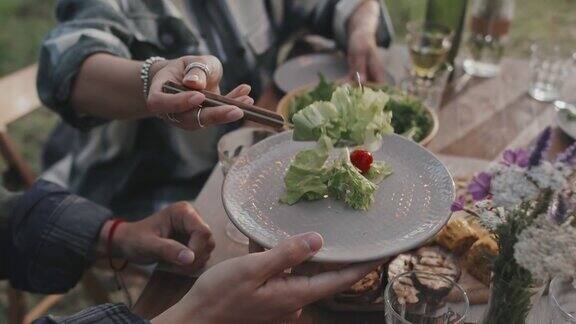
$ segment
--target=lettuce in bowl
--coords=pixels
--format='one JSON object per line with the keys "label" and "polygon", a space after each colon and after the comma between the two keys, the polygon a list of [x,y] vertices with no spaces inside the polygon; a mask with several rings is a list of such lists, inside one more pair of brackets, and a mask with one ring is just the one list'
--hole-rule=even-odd
{"label": "lettuce in bowl", "polygon": [[345,143],[350,146],[356,146],[363,145],[368,147],[381,140],[383,135],[393,133],[394,129],[391,124],[392,118],[392,113],[384,109],[390,97],[385,92],[368,88],[354,88],[348,85],[343,85],[336,88],[329,101],[318,101],[311,104],[296,113],[292,118],[294,125],[294,131],[293,140],[298,141],[316,141],[323,135],[328,136],[335,145]]}

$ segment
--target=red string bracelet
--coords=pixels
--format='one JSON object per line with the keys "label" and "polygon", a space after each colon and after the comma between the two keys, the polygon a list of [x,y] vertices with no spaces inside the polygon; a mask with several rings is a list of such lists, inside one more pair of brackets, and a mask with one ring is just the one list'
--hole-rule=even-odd
{"label": "red string bracelet", "polygon": [[125,260],[122,266],[118,267],[118,268],[114,266],[112,256],[112,241],[115,231],[120,224],[126,222],[122,219],[117,218],[112,220],[112,225],[111,225],[108,233],[107,242],[106,246],[109,264],[111,269],[115,271],[121,271],[125,269],[128,264],[129,263]]}

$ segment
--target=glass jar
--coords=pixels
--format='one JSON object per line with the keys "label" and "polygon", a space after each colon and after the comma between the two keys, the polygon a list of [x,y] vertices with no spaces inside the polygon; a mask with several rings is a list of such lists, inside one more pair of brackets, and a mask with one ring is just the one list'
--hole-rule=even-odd
{"label": "glass jar", "polygon": [[467,47],[470,56],[463,61],[463,67],[466,73],[473,76],[482,77],[492,77],[498,74],[500,70],[500,64],[508,38],[510,27],[514,12],[514,0],[474,0],[472,4]]}

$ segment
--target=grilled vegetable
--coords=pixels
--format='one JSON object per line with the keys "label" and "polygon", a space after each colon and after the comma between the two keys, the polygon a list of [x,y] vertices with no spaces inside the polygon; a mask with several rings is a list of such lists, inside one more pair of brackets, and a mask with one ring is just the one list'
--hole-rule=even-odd
{"label": "grilled vegetable", "polygon": [[340,302],[358,304],[372,303],[381,293],[381,289],[383,270],[381,266],[369,273],[346,291],[336,295],[335,299]]}
{"label": "grilled vegetable", "polygon": [[465,256],[463,265],[470,274],[481,282],[488,286],[490,282],[490,277],[492,269],[492,259],[498,255],[498,246],[494,238],[487,234],[475,242]]}
{"label": "grilled vegetable", "polygon": [[451,251],[457,255],[459,255],[467,251],[470,247],[479,237],[475,230],[469,225],[468,221],[462,218],[458,218],[450,221],[439,233],[436,238],[437,243]]}
{"label": "grilled vegetable", "polygon": [[[400,303],[406,304],[412,304],[420,302],[418,296],[419,292],[414,286],[413,280],[408,277],[402,277],[400,280],[396,281],[392,287]],[[416,259],[410,252],[405,254],[400,254],[389,263],[387,272],[388,280],[390,281],[398,275],[412,270]]]}
{"label": "grilled vegetable", "polygon": [[[461,272],[454,257],[441,247],[435,246],[427,246],[419,249],[415,252],[416,261],[413,267],[414,271],[437,274],[445,276],[456,282],[460,276]],[[425,291],[431,294],[436,294],[442,296],[448,294],[452,288],[452,285],[443,280],[438,280],[428,275],[415,273],[412,277],[413,278],[414,286],[421,291]]]}

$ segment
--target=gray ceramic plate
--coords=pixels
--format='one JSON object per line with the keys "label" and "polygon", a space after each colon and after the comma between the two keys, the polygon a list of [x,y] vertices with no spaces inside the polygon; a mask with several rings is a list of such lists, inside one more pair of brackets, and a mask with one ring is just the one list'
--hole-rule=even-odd
{"label": "gray ceramic plate", "polygon": [[568,114],[566,111],[560,110],[556,112],[556,121],[559,127],[568,135],[572,138],[576,139],[576,121],[573,121],[568,118]]}
{"label": "gray ceramic plate", "polygon": [[[273,77],[275,83],[283,92],[287,93],[302,86],[310,84],[314,84],[318,82],[318,74],[321,73],[329,80],[336,80],[348,77],[348,67],[345,57],[340,53],[315,53],[296,57],[289,60],[280,65],[275,72]],[[393,77],[386,71],[384,83],[393,85],[394,81]],[[381,51],[383,56],[385,51]]]}
{"label": "gray ceramic plate", "polygon": [[300,202],[292,206],[282,204],[278,201],[284,190],[283,178],[291,160],[298,151],[313,147],[315,143],[291,141],[292,132],[284,132],[266,139],[247,150],[245,155],[241,156],[230,169],[223,186],[223,204],[232,222],[246,235],[267,249],[276,246],[278,242],[296,234],[315,231],[323,235],[325,243],[321,251],[314,257],[313,261],[346,263],[368,261],[394,255],[418,246],[436,234],[447,221],[451,213],[450,207],[455,195],[454,183],[447,169],[435,156],[417,144],[398,135],[389,135],[384,138],[381,149],[373,154],[376,160],[384,160],[392,166],[394,174],[384,181],[376,193],[375,202],[367,212],[357,211],[332,198],[311,202]]}

